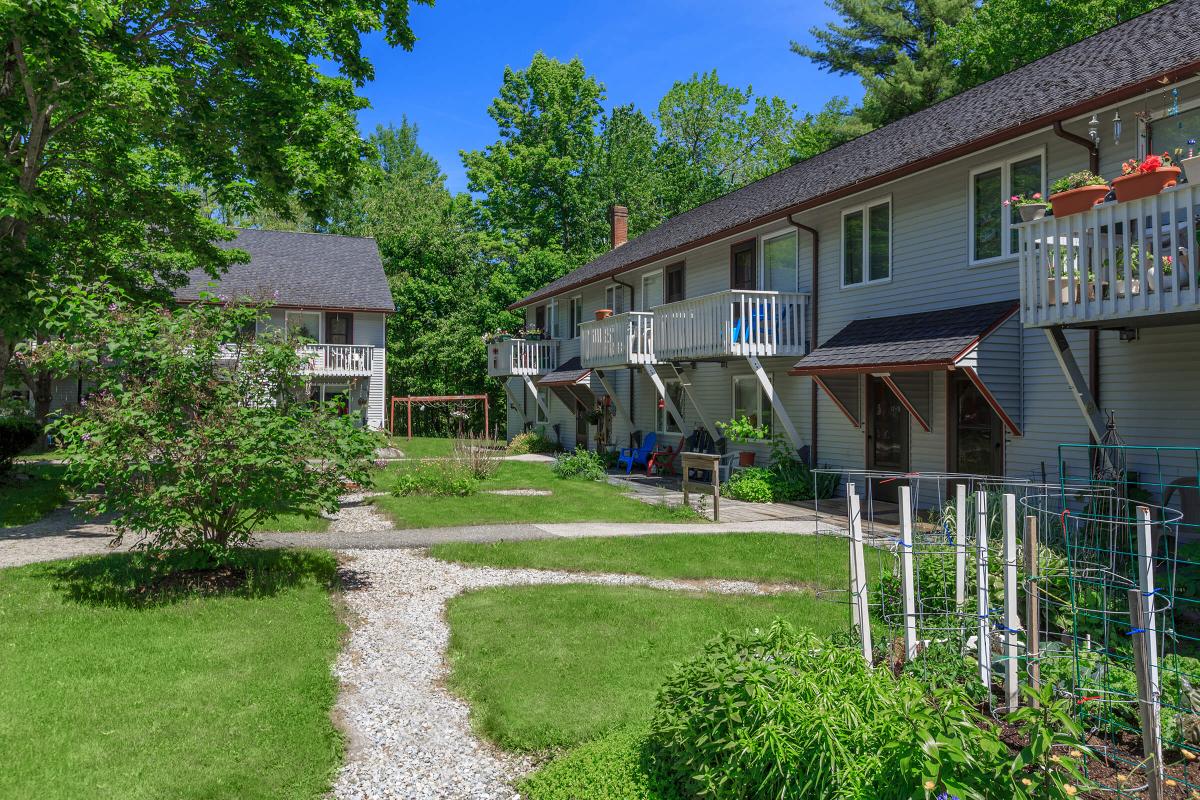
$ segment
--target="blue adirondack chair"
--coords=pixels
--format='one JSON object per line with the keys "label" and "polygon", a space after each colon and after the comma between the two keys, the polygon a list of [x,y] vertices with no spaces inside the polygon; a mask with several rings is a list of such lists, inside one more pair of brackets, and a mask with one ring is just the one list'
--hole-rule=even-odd
{"label": "blue adirondack chair", "polygon": [[654,452],[656,444],[657,434],[652,432],[645,436],[640,447],[622,449],[618,458],[618,465],[625,464],[628,476],[631,472],[634,465],[647,466],[650,458]]}
{"label": "blue adirondack chair", "polygon": [[[770,329],[768,315],[765,311],[756,311],[747,315],[749,319],[739,317],[734,323],[731,333],[731,339],[733,343],[748,343],[752,331],[756,332],[761,328],[765,333],[769,333]],[[786,316],[787,310],[784,306],[779,312],[780,324],[786,324]]]}

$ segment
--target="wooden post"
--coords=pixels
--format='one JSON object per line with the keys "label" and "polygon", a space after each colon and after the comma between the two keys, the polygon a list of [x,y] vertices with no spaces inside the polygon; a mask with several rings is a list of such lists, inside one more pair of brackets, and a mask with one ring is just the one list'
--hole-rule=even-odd
{"label": "wooden post", "polygon": [[913,544],[914,540],[911,513],[911,486],[902,484],[899,488],[900,519],[901,523],[900,540],[901,572],[904,624],[905,660],[912,660],[917,655],[917,641],[915,595],[913,560]]}
{"label": "wooden post", "polygon": [[411,398],[407,398],[407,437],[410,441],[412,438],[412,402]]}
{"label": "wooden post", "polygon": [[1128,596],[1135,671],[1137,680],[1139,717],[1142,735],[1144,761],[1147,780],[1147,797],[1151,800],[1159,800],[1162,794],[1161,743],[1158,715],[1158,703],[1149,676],[1148,642],[1153,638],[1143,624],[1148,610],[1141,592],[1136,589],[1128,589]]}
{"label": "wooden post", "polygon": [[956,487],[956,523],[955,546],[955,588],[956,610],[961,613],[965,605],[966,577],[966,542],[968,537],[967,494],[967,488],[965,483],[959,483]]}
{"label": "wooden post", "polygon": [[851,599],[852,613],[860,635],[863,654],[869,667],[872,663],[872,647],[868,598],[869,587],[866,575],[860,504],[860,499],[856,493],[851,493],[848,497],[850,522],[851,558],[852,567],[851,574],[852,595]]}
{"label": "wooden post", "polygon": [[483,435],[484,439],[489,439],[490,425],[489,412],[490,400],[486,394],[483,399],[484,413],[484,424]]}
{"label": "wooden post", "polygon": [[857,564],[855,559],[854,538],[854,529],[856,510],[861,506],[856,501],[856,488],[854,483],[847,482],[846,489],[848,529],[848,573],[850,577],[850,606],[852,627],[858,628],[859,622],[859,609],[856,601],[858,584]]}
{"label": "wooden post", "polygon": [[976,491],[976,563],[977,585],[977,651],[981,681],[987,692],[987,706],[991,707],[991,668],[988,581],[987,499],[985,491]]}
{"label": "wooden post", "polygon": [[[1031,515],[1026,517],[1026,524],[1024,534],[1024,557],[1027,575],[1026,598],[1026,649],[1029,665],[1029,676],[1031,687],[1036,691],[1040,689],[1040,615],[1039,572],[1040,567],[1038,549],[1037,517]],[[1036,708],[1040,705],[1035,698],[1032,705]]]}
{"label": "wooden post", "polygon": [[683,476],[682,488],[684,505],[688,505],[690,484],[688,472],[690,468],[710,471],[712,476],[712,485],[710,489],[714,499],[714,522],[719,522],[720,485],[719,472],[720,455],[684,452],[681,457]]}
{"label": "wooden post", "polygon": [[1161,686],[1157,642],[1156,588],[1153,564],[1154,548],[1154,538],[1150,509],[1145,506],[1138,506],[1136,512],[1138,520],[1137,535],[1139,583],[1141,594],[1142,621],[1140,625],[1146,632],[1142,638],[1144,642],[1145,669],[1149,694],[1148,711],[1154,731],[1156,744],[1154,753],[1160,782],[1161,778],[1162,753],[1159,726]]}
{"label": "wooden post", "polygon": [[1003,495],[1004,505],[1003,529],[1004,533],[1004,618],[1005,686],[1007,711],[1015,710],[1019,704],[1018,669],[1019,665],[1017,633],[1020,627],[1018,612],[1018,593],[1016,519],[1016,499],[1014,494],[1008,493]]}
{"label": "wooden post", "polygon": [[712,461],[712,466],[711,473],[713,485],[714,509],[714,523],[719,522],[720,494],[719,467],[719,456],[715,456]]}

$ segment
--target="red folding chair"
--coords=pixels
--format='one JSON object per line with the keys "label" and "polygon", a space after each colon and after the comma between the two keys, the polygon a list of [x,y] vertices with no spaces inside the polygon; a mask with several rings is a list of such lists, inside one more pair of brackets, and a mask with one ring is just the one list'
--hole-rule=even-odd
{"label": "red folding chair", "polygon": [[647,476],[651,475],[656,468],[660,475],[666,475],[675,474],[677,457],[684,449],[686,442],[686,437],[681,437],[678,445],[674,448],[668,447],[655,451],[647,466]]}

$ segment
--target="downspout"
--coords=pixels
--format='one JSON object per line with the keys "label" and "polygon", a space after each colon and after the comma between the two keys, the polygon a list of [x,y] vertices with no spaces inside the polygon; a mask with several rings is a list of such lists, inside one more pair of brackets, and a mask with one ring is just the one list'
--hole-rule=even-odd
{"label": "downspout", "polygon": [[[1093,328],[1089,330],[1088,349],[1088,377],[1090,394],[1094,403],[1099,408],[1101,385],[1099,329]],[[1056,120],[1053,124],[1053,132],[1060,138],[1087,148],[1089,156],[1089,171],[1098,174],[1100,158],[1098,144],[1090,138],[1078,135],[1065,130],[1060,120]]]}
{"label": "downspout", "polygon": [[[809,337],[810,347],[817,347],[818,321],[819,274],[818,268],[819,260],[820,237],[818,229],[796,222],[790,213],[787,220],[794,227],[810,234],[812,239],[811,276],[811,299],[809,313]],[[811,466],[816,467],[818,463],[818,415],[817,411],[818,389],[816,381],[810,378],[810,437],[811,451],[810,456]]]}

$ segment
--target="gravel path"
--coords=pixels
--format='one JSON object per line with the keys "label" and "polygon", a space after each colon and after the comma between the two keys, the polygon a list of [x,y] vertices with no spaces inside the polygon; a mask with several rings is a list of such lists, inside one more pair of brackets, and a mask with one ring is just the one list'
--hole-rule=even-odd
{"label": "gravel path", "polygon": [[378,512],[368,499],[386,493],[378,492],[361,492],[344,495],[340,499],[341,508],[338,512],[330,516],[331,522],[327,532],[334,533],[360,533],[393,529],[393,524]]}
{"label": "gravel path", "polygon": [[468,705],[444,689],[449,632],[444,613],[447,600],[468,589],[506,585],[585,583],[733,593],[768,593],[779,589],[738,581],[687,582],[628,576],[469,567],[439,561],[414,550],[347,550],[347,603],[356,620],[348,643],[334,668],[342,683],[337,714],[347,728],[350,745],[346,763],[335,782],[334,795],[341,800],[363,800],[378,798],[491,800],[517,798],[511,783],[534,767],[528,758],[503,752],[478,739],[470,729]]}

